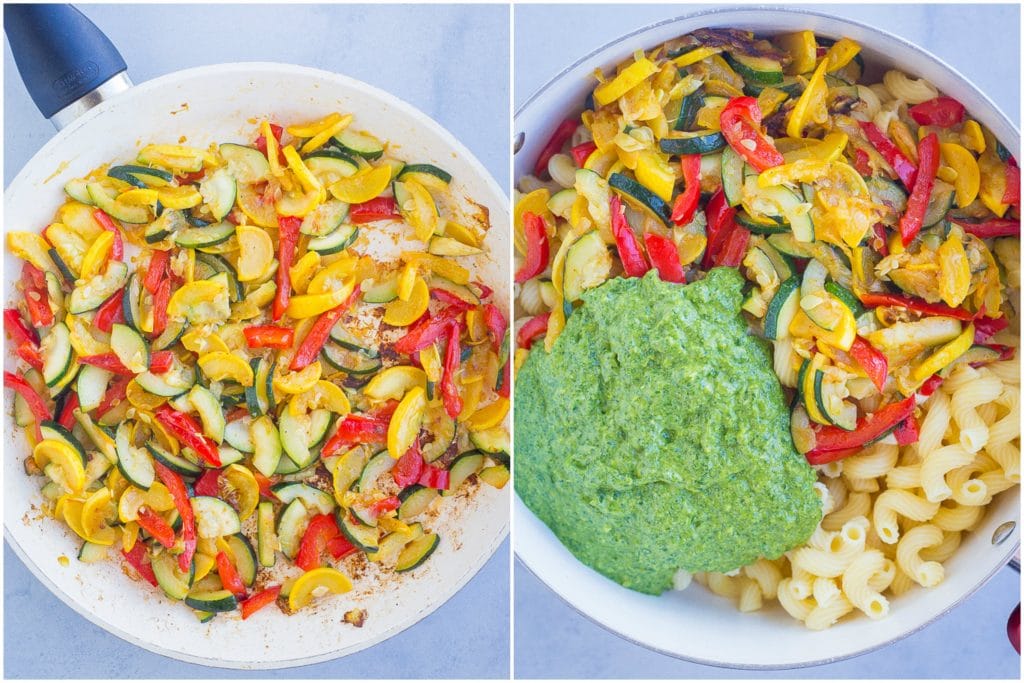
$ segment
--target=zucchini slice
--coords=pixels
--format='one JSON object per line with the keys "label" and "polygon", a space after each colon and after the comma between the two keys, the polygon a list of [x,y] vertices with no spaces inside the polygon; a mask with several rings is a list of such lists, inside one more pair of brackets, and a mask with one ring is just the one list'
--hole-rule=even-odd
{"label": "zucchini slice", "polygon": [[723,133],[715,131],[699,131],[695,133],[688,133],[676,132],[673,137],[664,137],[659,140],[659,147],[662,152],[671,155],[688,155],[695,154],[706,155],[720,150],[727,146]]}
{"label": "zucchini slice", "polygon": [[337,230],[348,217],[349,213],[349,205],[344,202],[332,199],[325,202],[304,217],[300,227],[300,233],[316,237],[322,237],[330,234]]}
{"label": "zucchini slice", "polygon": [[214,246],[225,242],[235,234],[235,225],[227,221],[223,221],[203,228],[189,228],[178,231],[174,236],[175,244],[180,247],[195,249]]}
{"label": "zucchini slice", "polygon": [[783,71],[781,63],[777,60],[765,57],[726,52],[724,57],[733,70],[747,82],[760,86],[774,86],[783,82]]}
{"label": "zucchini slice", "polygon": [[367,553],[372,553],[378,551],[379,537],[379,531],[376,527],[365,525],[354,519],[343,510],[339,509],[336,514],[338,525],[344,536],[357,548]]}
{"label": "zucchini slice", "polygon": [[668,227],[673,227],[671,220],[671,207],[659,197],[636,181],[618,172],[611,174],[608,180],[608,185],[619,192],[625,200],[635,208],[646,212],[662,222]]}
{"label": "zucchini slice", "polygon": [[225,539],[227,544],[231,549],[235,565],[243,582],[247,586],[252,586],[255,581],[257,570],[257,560],[256,553],[248,539],[239,532],[234,535],[230,536]]}
{"label": "zucchini slice", "polygon": [[206,496],[197,496],[190,499],[195,517],[196,529],[199,538],[213,538],[232,535],[239,533],[241,529],[241,523],[237,513],[228,503],[218,498]]}
{"label": "zucchini slice", "polygon": [[144,449],[133,446],[129,439],[129,426],[123,421],[118,427],[114,438],[117,457],[117,466],[122,475],[135,486],[144,490],[149,490],[155,479],[155,468],[148,452]]}
{"label": "zucchini slice", "polygon": [[443,496],[449,496],[454,495],[461,486],[469,477],[478,473],[483,467],[486,461],[486,456],[481,452],[477,450],[472,450],[461,454],[453,461],[449,468],[449,488],[443,492]]}
{"label": "zucchini slice", "polygon": [[226,424],[224,435],[224,440],[232,447],[243,453],[254,453],[254,444],[251,435],[251,426],[254,420],[249,416],[245,416]]}
{"label": "zucchini slice", "polygon": [[257,552],[260,565],[266,567],[272,567],[276,562],[276,555],[275,546],[277,541],[274,526],[274,516],[273,503],[269,501],[261,501],[257,507]]}
{"label": "zucchini slice", "polygon": [[613,265],[613,261],[607,245],[597,231],[593,230],[583,235],[570,246],[565,259],[563,283],[563,292],[566,301],[573,302],[579,300],[584,291],[602,284],[610,275]]}
{"label": "zucchini slice", "polygon": [[183,600],[187,597],[195,576],[195,562],[192,563],[187,573],[181,571],[176,557],[168,552],[161,552],[151,559],[152,570],[159,586],[168,597],[177,600]]}
{"label": "zucchini slice", "polygon": [[428,488],[415,483],[404,490],[398,495],[402,503],[398,510],[398,518],[403,521],[407,521],[423,513],[429,506],[439,495],[438,489]]}
{"label": "zucchini slice", "polygon": [[300,545],[302,536],[308,524],[309,515],[302,498],[295,498],[285,506],[278,519],[276,534],[281,550],[286,557],[293,559],[297,553]]}
{"label": "zucchini slice", "polygon": [[228,169],[222,167],[205,177],[200,183],[199,191],[210,213],[217,221],[221,221],[233,208],[237,193],[237,182]]}
{"label": "zucchini slice", "polygon": [[230,143],[224,143],[219,146],[220,155],[227,163],[227,171],[239,182],[248,184],[259,182],[270,175],[269,163],[266,157],[256,148]]}
{"label": "zucchini slice", "polygon": [[398,556],[398,560],[395,568],[398,573],[410,571],[422,565],[436,549],[440,540],[438,534],[434,533],[429,533],[409,543]]}
{"label": "zucchini slice", "polygon": [[769,304],[764,323],[766,338],[774,340],[782,339],[789,336],[789,327],[799,309],[800,291],[800,283],[798,277],[791,277],[782,283]]}
{"label": "zucchini slice", "polygon": [[363,157],[368,160],[374,160],[380,158],[384,153],[384,144],[374,136],[365,133],[361,133],[348,129],[346,129],[335,135],[333,139],[341,150],[350,154]]}
{"label": "zucchini slice", "polygon": [[334,510],[336,506],[333,496],[317,488],[301,482],[282,482],[272,486],[271,489],[282,503],[288,503],[296,499],[302,499],[307,509],[322,514],[328,514]]}
{"label": "zucchini slice", "polygon": [[179,474],[191,477],[196,477],[202,474],[203,468],[197,464],[181,456],[172,454],[164,449],[159,445],[149,441],[145,446],[155,460]]}
{"label": "zucchini slice", "polygon": [[360,492],[368,492],[374,490],[378,478],[385,473],[391,471],[396,461],[395,459],[391,457],[387,450],[383,450],[370,458],[364,466],[357,483],[356,490]]}
{"label": "zucchini slice", "polygon": [[65,323],[59,321],[51,329],[49,334],[44,336],[40,345],[40,354],[43,361],[42,376],[46,385],[51,388],[57,386],[60,382],[71,369],[73,357],[73,348],[71,344],[70,331]]}
{"label": "zucchini slice", "polygon": [[333,343],[327,343],[323,348],[321,354],[328,364],[338,370],[357,377],[373,375],[382,369],[383,363],[379,357],[371,357],[361,352],[345,348]]}
{"label": "zucchini slice", "polygon": [[189,592],[184,599],[185,604],[192,608],[201,612],[206,612],[215,613],[232,611],[238,608],[238,602],[236,597],[228,590],[223,589],[212,591],[203,591]]}
{"label": "zucchini slice", "polygon": [[308,246],[309,250],[318,252],[323,255],[338,253],[344,250],[354,242],[358,235],[358,229],[357,225],[341,223],[335,230],[323,236],[315,237],[309,241]]}

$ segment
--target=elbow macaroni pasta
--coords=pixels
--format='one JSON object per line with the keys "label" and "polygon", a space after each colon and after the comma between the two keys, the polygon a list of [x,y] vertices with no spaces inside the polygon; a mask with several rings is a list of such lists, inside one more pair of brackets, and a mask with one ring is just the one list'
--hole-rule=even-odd
{"label": "elbow macaroni pasta", "polygon": [[[819,468],[823,520],[805,544],[777,560],[759,559],[734,578],[718,573],[695,577],[716,594],[733,599],[741,611],[753,611],[775,600],[787,614],[815,631],[827,628],[854,612],[872,619],[884,618],[894,608],[890,600],[918,587],[929,588],[941,584],[946,571],[943,565],[958,549],[966,533],[978,524],[993,496],[1019,483],[1020,461],[1019,367],[1006,360],[977,370],[965,365],[957,367],[922,406],[918,442],[907,446],[879,442],[839,462]],[[982,445],[973,453],[963,444],[964,426],[975,430],[979,423],[984,427]]]}

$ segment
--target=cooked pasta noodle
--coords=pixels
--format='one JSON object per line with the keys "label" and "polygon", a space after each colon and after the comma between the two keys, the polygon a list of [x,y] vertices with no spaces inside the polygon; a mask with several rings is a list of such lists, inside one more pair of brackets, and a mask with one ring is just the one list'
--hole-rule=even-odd
{"label": "cooked pasta noodle", "polygon": [[897,522],[898,516],[906,517],[912,520],[921,521],[932,519],[939,507],[938,503],[933,503],[907,490],[889,489],[879,495],[875,501],[873,512],[873,523],[881,539],[888,544],[896,543],[900,536],[900,531]]}
{"label": "cooked pasta noodle", "polygon": [[975,457],[960,445],[951,445],[942,447],[930,452],[925,455],[920,468],[921,486],[928,501],[933,502],[940,502],[948,498],[953,494],[945,478],[948,473],[973,461]]}
{"label": "cooked pasta noodle", "polygon": [[944,568],[939,562],[923,560],[919,554],[923,549],[938,546],[943,542],[943,532],[939,527],[929,524],[923,524],[906,532],[897,547],[897,564],[910,578],[920,585],[926,587],[932,587],[937,585],[944,579]]}
{"label": "cooked pasta noodle", "polygon": [[912,79],[900,70],[893,69],[886,72],[883,77],[884,84],[893,97],[911,104],[918,104],[938,97],[938,92],[933,85],[924,79]]}
{"label": "cooked pasta noodle", "polygon": [[858,85],[857,88],[860,99],[863,104],[863,110],[854,115],[858,118],[869,121],[873,119],[879,111],[882,105],[881,99],[874,89],[868,86]]}
{"label": "cooked pasta noodle", "polygon": [[763,604],[763,596],[761,588],[757,582],[747,577],[742,577],[738,579],[739,585],[739,592],[737,600],[737,606],[740,612],[749,612],[756,611],[762,608]]}
{"label": "cooked pasta noodle", "polygon": [[[899,447],[894,444],[879,443],[870,447],[862,453],[843,460],[843,472],[846,477],[853,479],[872,479],[886,475],[896,464],[899,454]],[[856,490],[870,490],[868,489],[852,489]]]}
{"label": "cooked pasta noodle", "polygon": [[881,552],[876,550],[869,550],[856,557],[842,576],[842,590],[852,605],[874,620],[883,617],[888,613],[889,607],[888,600],[880,593],[888,584],[881,588],[876,588],[871,585],[872,577],[885,574],[887,560]]}
{"label": "cooked pasta noodle", "polygon": [[541,290],[541,284],[538,278],[532,278],[522,283],[520,287],[519,302],[522,307],[524,313],[532,316],[540,314],[547,310]]}
{"label": "cooked pasta noodle", "polygon": [[853,607],[847,598],[840,592],[836,598],[826,605],[816,607],[806,616],[805,625],[812,630],[822,630],[831,626],[836,623],[839,619],[852,611]]}
{"label": "cooked pasta noodle", "polygon": [[979,405],[995,400],[1002,391],[1002,383],[998,378],[990,377],[980,377],[969,384],[956,389],[952,396],[950,408],[952,416],[960,431],[959,442],[970,453],[978,452],[989,439],[989,429],[975,409]]}

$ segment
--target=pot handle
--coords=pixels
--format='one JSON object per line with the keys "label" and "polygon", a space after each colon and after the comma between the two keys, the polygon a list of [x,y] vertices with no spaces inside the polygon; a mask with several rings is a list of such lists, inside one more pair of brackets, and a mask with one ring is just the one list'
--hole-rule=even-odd
{"label": "pot handle", "polygon": [[41,113],[59,129],[99,102],[131,86],[125,61],[110,40],[87,18],[77,9],[67,4],[6,4],[4,8],[4,26],[18,70],[29,93]]}

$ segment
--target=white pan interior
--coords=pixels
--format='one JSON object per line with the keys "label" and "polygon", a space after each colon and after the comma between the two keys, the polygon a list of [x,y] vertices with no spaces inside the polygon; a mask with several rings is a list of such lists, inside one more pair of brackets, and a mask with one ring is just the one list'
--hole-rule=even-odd
{"label": "white pan interior", "polygon": [[[358,651],[405,629],[444,603],[482,567],[508,532],[509,492],[481,486],[470,499],[449,499],[435,525],[444,540],[429,562],[411,573],[356,581],[356,589],[289,617],[271,608],[244,622],[237,616],[221,615],[206,625],[199,624],[191,610],[128,578],[116,560],[85,565],[74,560],[80,544],[71,531],[40,513],[39,481],[25,476],[21,463],[29,450],[6,405],[4,419],[5,532],[15,551],[37,577],[69,606],[110,632],[150,650],[190,662],[233,668],[261,669],[314,663]],[[41,149],[10,185],[3,205],[7,229],[41,230],[63,200],[63,183],[111,160],[129,161],[142,145],[187,137],[187,144],[204,147],[213,142],[250,142],[255,123],[264,118],[286,122],[315,120],[333,111],[353,113],[355,129],[366,129],[400,148],[399,155],[406,160],[434,163],[453,174],[453,196],[470,198],[489,211],[488,256],[478,261],[482,280],[495,289],[495,302],[508,302],[509,222],[506,196],[481,164],[442,127],[411,106],[375,88],[346,77],[304,67],[258,63],[211,66],[179,72],[147,82],[85,114]],[[11,302],[21,263],[5,250],[4,301]],[[342,614],[358,605],[370,614],[362,629],[343,623]],[[72,559],[66,568],[57,562],[62,555]],[[5,356],[8,370],[14,364]]]}
{"label": "white pan interior", "polygon": [[[665,653],[699,663],[750,669],[787,668],[825,663],[869,651],[914,632],[957,605],[1004,565],[1019,546],[1019,526],[997,546],[992,541],[994,530],[1007,521],[1019,522],[1019,488],[1015,488],[997,497],[980,527],[968,536],[956,554],[946,564],[946,580],[938,587],[927,590],[919,588],[891,600],[890,616],[879,621],[850,617],[825,632],[811,632],[776,606],[751,614],[740,614],[731,602],[695,585],[683,592],[654,597],[627,590],[580,563],[517,497],[514,508],[516,519],[515,551],[532,572],[582,614],[627,639]],[[710,12],[672,19],[640,30],[595,51],[574,64],[532,96],[515,117],[517,141],[522,134],[522,147],[515,157],[514,178],[530,173],[534,160],[556,126],[569,114],[578,113],[591,86],[594,68],[610,69],[640,48],[648,48],[701,27],[735,27],[767,34],[807,29],[831,38],[849,37],[861,43],[870,74],[882,67],[897,67],[933,82],[940,90],[957,99],[1010,149],[1020,149],[1020,133],[992,102],[955,71],[934,56],[894,36],[862,24],[798,10],[741,9]],[[1017,597],[1007,597],[1008,606]]]}

